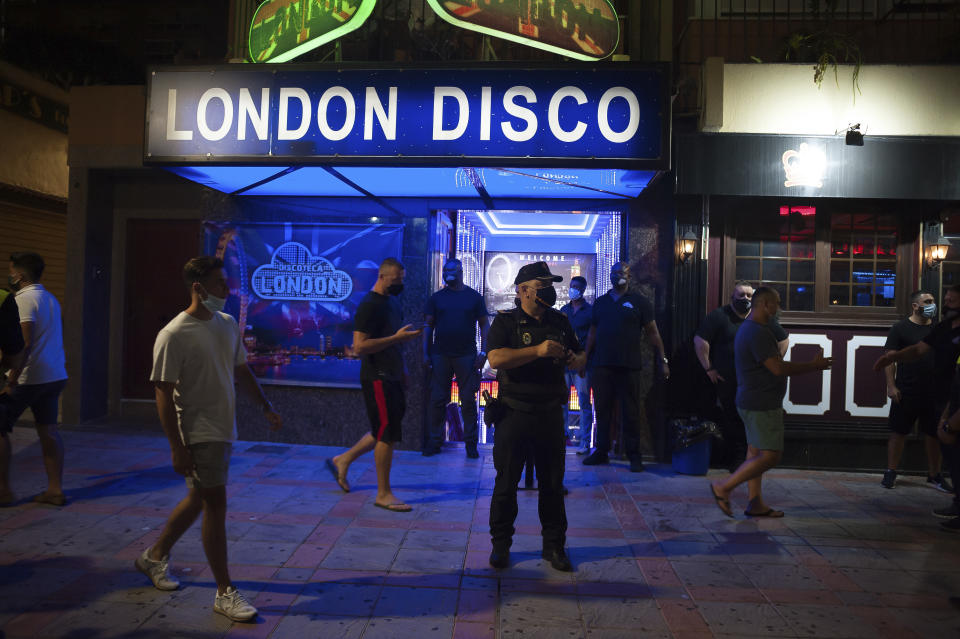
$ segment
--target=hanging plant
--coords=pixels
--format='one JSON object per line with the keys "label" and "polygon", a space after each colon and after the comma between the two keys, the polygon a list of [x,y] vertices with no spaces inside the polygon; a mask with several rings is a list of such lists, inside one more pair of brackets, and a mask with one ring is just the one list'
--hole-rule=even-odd
{"label": "hanging plant", "polygon": [[813,62],[814,81],[819,89],[825,77],[832,68],[838,88],[839,86],[839,64],[853,64],[852,85],[854,97],[860,92],[859,79],[862,63],[861,50],[854,35],[837,30],[836,12],[838,0],[808,0],[808,13],[818,21],[816,27],[808,32],[796,32],[788,36],[785,45],[784,57],[786,61]]}

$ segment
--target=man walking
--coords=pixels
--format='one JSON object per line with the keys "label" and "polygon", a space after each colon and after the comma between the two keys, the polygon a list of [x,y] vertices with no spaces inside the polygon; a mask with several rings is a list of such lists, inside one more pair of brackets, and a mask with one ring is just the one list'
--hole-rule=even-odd
{"label": "man walking", "polygon": [[[583,455],[589,452],[593,423],[593,409],[591,399],[591,378],[589,365],[584,376],[573,370],[566,371],[566,380],[567,388],[574,387],[577,394],[579,409],[579,422],[577,455]],[[587,283],[584,277],[578,275],[571,278],[569,286],[569,294],[570,302],[560,309],[566,315],[572,326],[581,348],[586,348],[592,320],[593,306],[583,298]],[[569,403],[565,411],[564,428],[568,428]]]}
{"label": "man walking", "polygon": [[[934,357],[931,351],[916,361],[887,366],[884,370],[886,380],[887,396],[891,398],[888,426],[891,432],[888,441],[887,468],[881,481],[883,487],[891,489],[896,485],[898,466],[903,453],[906,438],[912,431],[917,421],[923,435],[928,467],[927,484],[945,492],[952,492],[952,486],[941,475],[941,455],[940,442],[936,432],[939,417],[935,395]],[[937,308],[933,294],[922,289],[911,294],[911,314],[893,325],[889,332],[884,348],[889,353],[912,346],[920,342],[931,332]]]}
{"label": "man walking", "polygon": [[[747,447],[744,426],[736,407],[737,382],[734,353],[735,335],[750,311],[754,292],[752,284],[743,280],[735,282],[730,304],[719,307],[707,315],[693,338],[696,355],[708,378],[715,387],[722,418],[720,424],[723,440],[723,466],[734,472],[746,458]],[[776,339],[781,356],[785,355],[789,340],[787,334],[775,318],[771,318],[768,324]]]}
{"label": "man walking", "polygon": [[7,372],[8,389],[5,404],[5,425],[0,428],[4,433],[0,440],[0,503],[13,503],[13,496],[10,490],[9,473],[11,453],[10,442],[6,434],[27,407],[33,412],[48,483],[47,489],[33,498],[34,502],[58,506],[67,504],[62,485],[64,447],[58,428],[59,398],[66,384],[67,377],[63,347],[60,305],[54,296],[46,290],[40,282],[46,265],[43,258],[36,253],[24,252],[11,254],[8,282],[15,295],[24,347],[17,363]]}
{"label": "man walking", "polygon": [[[423,456],[435,455],[441,451],[446,408],[450,400],[451,383],[455,374],[457,381],[464,428],[464,440],[467,458],[478,459],[478,413],[476,397],[480,384],[480,372],[486,359],[485,345],[488,331],[487,311],[482,295],[464,284],[462,262],[452,257],[445,262],[442,273],[445,286],[430,297],[425,307],[424,361],[431,370],[430,381],[430,408],[428,416],[428,437],[423,450]],[[481,338],[481,350],[477,353],[476,336],[478,325]]]}
{"label": "man walking", "polygon": [[581,371],[586,363],[586,357],[565,315],[552,308],[556,301],[556,291],[552,283],[563,279],[551,273],[545,261],[523,265],[515,279],[520,304],[514,309],[498,313],[492,324],[488,341],[490,365],[498,370],[499,400],[507,408],[495,423],[494,464],[497,472],[491,501],[489,522],[492,542],[489,564],[498,569],[508,567],[515,520],[518,512],[517,489],[527,455],[532,454],[538,479],[539,499],[538,507],[543,539],[542,555],[556,570],[571,571],[572,566],[565,552],[565,535],[567,528],[563,490],[565,455],[565,440],[562,426],[563,406],[568,394],[564,374],[566,367]]}
{"label": "man walking", "polygon": [[14,295],[5,289],[0,289],[0,440],[0,467],[6,470],[0,478],[0,507],[11,505],[15,500],[9,484],[9,472],[11,449],[8,435],[14,423],[6,417],[10,403],[10,395],[4,391],[7,381],[7,371],[12,368],[21,366],[24,343],[19,318],[19,314]]}
{"label": "man walking", "polygon": [[184,267],[183,276],[191,296],[190,306],[174,318],[158,334],[154,348],[153,380],[159,418],[170,445],[174,470],[187,478],[188,495],[173,509],[158,540],[135,561],[136,568],[148,576],[158,590],[175,590],[180,582],[169,573],[170,550],[202,513],[202,543],[217,586],[213,610],[235,621],[250,621],[258,612],[235,587],[229,575],[225,523],[227,506],[226,487],[232,443],[237,438],[235,413],[236,395],[234,384],[236,378],[246,393],[259,403],[273,430],[282,427],[281,417],[273,409],[247,364],[241,332],[234,317],[222,312],[229,292],[222,260],[209,256],[192,258]]}
{"label": "man walking", "polygon": [[664,377],[669,378],[669,365],[654,317],[653,307],[647,299],[628,290],[631,277],[629,265],[619,262],[612,266],[610,274],[612,289],[595,301],[587,347],[587,353],[593,363],[592,384],[596,406],[597,435],[595,451],[583,460],[584,465],[609,464],[610,434],[615,401],[620,403],[625,448],[631,472],[643,472],[641,449],[641,421],[642,399],[641,395],[642,339],[646,339],[655,352],[655,358]]}
{"label": "man walking", "polygon": [[371,430],[346,451],[326,461],[327,466],[342,490],[349,493],[347,478],[349,466],[359,457],[373,449],[377,476],[377,492],[374,505],[395,512],[410,512],[411,507],[394,496],[390,483],[390,476],[394,447],[402,438],[402,421],[405,411],[406,369],[400,345],[421,335],[422,331],[409,324],[402,325],[402,311],[397,297],[402,292],[405,268],[396,258],[386,258],[380,265],[376,283],[358,307],[354,322],[354,352],[361,357],[361,383]]}
{"label": "man walking", "polygon": [[739,413],[745,425],[748,455],[744,463],[725,480],[711,483],[711,490],[718,508],[728,516],[733,516],[729,499],[733,490],[742,483],[748,482],[749,504],[744,514],[753,517],[781,517],[785,514],[768,506],[764,501],[762,493],[762,475],[777,465],[782,457],[784,437],[784,418],[782,404],[787,385],[787,376],[828,369],[832,363],[832,358],[817,357],[810,362],[798,363],[784,361],[778,347],[776,339],[768,325],[779,309],[780,297],[774,288],[760,287],[753,296],[751,313],[737,332],[735,340],[735,361],[738,384],[736,402]]}

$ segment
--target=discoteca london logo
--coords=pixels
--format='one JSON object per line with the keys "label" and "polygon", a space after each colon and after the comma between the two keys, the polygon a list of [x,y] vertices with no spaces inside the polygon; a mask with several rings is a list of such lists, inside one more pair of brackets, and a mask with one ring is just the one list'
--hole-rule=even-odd
{"label": "discoteca london logo", "polygon": [[337,270],[328,259],[318,256],[313,256],[308,248],[298,242],[288,242],[278,247],[271,257],[271,263],[259,266],[252,275],[251,283],[254,293],[262,299],[337,302],[347,299],[352,291],[352,279],[346,272]]}

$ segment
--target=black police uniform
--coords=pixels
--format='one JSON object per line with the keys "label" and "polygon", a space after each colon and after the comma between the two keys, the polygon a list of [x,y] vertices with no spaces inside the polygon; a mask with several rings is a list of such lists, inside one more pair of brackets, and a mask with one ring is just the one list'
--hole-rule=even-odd
{"label": "black police uniform", "polygon": [[[497,473],[490,508],[490,528],[494,551],[507,551],[511,545],[518,508],[517,491],[525,460],[529,452],[533,453],[539,489],[539,507],[544,551],[564,549],[567,524],[563,493],[563,481],[565,458],[565,439],[563,425],[563,405],[566,400],[565,363],[562,359],[539,358],[519,367],[498,371],[499,398],[504,405],[504,413],[496,423],[493,457]],[[582,350],[568,319],[564,314],[551,308],[547,309],[539,321],[518,308],[496,314],[486,341],[489,352],[502,348],[518,349],[537,345],[546,340],[555,340],[574,353]]]}

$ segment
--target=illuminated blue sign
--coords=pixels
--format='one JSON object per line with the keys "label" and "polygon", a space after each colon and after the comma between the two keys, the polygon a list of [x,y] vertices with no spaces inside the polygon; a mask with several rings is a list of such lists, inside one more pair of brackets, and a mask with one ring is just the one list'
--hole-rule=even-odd
{"label": "illuminated blue sign", "polygon": [[226,69],[152,71],[149,85],[146,160],[152,162],[247,162],[256,157],[272,161],[386,163],[400,162],[465,165],[562,166],[584,163],[641,168],[669,168],[669,111],[667,66],[605,64],[597,67],[444,69],[373,69],[343,68],[324,70],[285,68],[274,71]]}
{"label": "illuminated blue sign", "polygon": [[338,302],[347,299],[352,291],[352,281],[348,273],[336,269],[325,257],[313,256],[308,248],[297,242],[287,242],[276,249],[272,255],[270,264],[261,265],[254,271],[251,281],[253,292],[262,299],[319,301]]}

